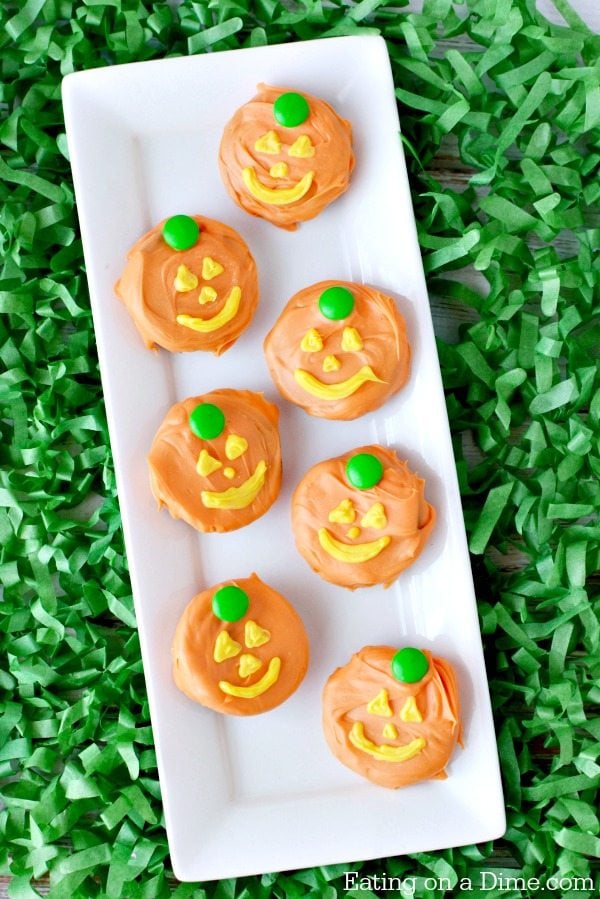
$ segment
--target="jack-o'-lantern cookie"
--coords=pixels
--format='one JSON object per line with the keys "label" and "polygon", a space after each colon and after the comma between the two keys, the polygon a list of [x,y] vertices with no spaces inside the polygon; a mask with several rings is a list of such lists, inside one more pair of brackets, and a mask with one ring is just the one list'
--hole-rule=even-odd
{"label": "jack-o'-lantern cookie", "polygon": [[225,388],[179,402],[169,410],[154,438],[148,458],[151,488],[159,506],[165,506],[174,518],[181,518],[201,532],[225,532],[245,526],[265,513],[275,500],[280,490],[282,469],[278,424],[279,410],[260,394],[249,391]]}
{"label": "jack-o'-lantern cookie", "polygon": [[270,710],[285,701],[299,686],[307,670],[309,654],[308,639],[300,616],[283,596],[253,574],[247,578],[226,582],[201,592],[187,606],[177,626],[172,648],[174,680],[180,690],[193,700],[216,711],[231,715],[254,715]]}
{"label": "jack-o'-lantern cookie", "polygon": [[237,232],[221,222],[200,216],[175,215],[164,221],[142,236],[130,250],[123,274],[115,286],[115,293],[125,304],[147,347],[153,350],[158,346],[174,352],[204,350],[219,355],[231,346],[250,323],[258,302],[258,282],[255,262],[245,242]]}
{"label": "jack-o'-lantern cookie", "polygon": [[379,584],[388,585],[419,556],[425,545],[436,520],[436,511],[424,498],[425,481],[415,473],[391,449],[376,445],[368,445],[316,464],[304,476],[296,488],[292,500],[292,526],[297,548],[312,568],[327,581],[351,589]]}
{"label": "jack-o'-lantern cookie", "polygon": [[339,116],[327,102],[305,93],[259,84],[257,95],[236,112],[225,128],[220,145],[219,162],[222,177],[228,191],[236,203],[251,214],[263,218],[284,229],[293,230],[299,223],[313,218],[347,189],[354,164],[350,124]]}
{"label": "jack-o'-lantern cookie", "polygon": [[342,763],[375,784],[394,789],[427,779],[447,777],[445,769],[457,743],[461,742],[460,708],[455,672],[445,659],[434,657],[429,651],[408,647],[397,650],[387,646],[368,646],[353,655],[349,663],[332,674],[323,690],[323,725],[325,737],[333,754]]}
{"label": "jack-o'-lantern cookie", "polygon": [[314,416],[332,419],[354,419],[381,406],[389,397],[401,389],[408,379],[410,367],[410,350],[404,320],[392,299],[369,286],[351,282],[327,280],[305,288],[291,298],[263,343],[268,366],[275,383],[282,395]]}

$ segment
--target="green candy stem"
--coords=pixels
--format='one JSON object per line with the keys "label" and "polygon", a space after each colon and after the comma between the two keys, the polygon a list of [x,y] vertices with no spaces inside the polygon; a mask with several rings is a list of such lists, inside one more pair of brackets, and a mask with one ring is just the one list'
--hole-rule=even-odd
{"label": "green candy stem", "polygon": [[310,113],[309,105],[306,99],[300,94],[293,92],[287,92],[279,96],[273,105],[273,111],[274,117],[279,124],[289,128],[297,126],[303,123],[308,117]]}
{"label": "green candy stem", "polygon": [[394,678],[401,683],[415,683],[421,680],[427,672],[429,668],[429,664],[426,655],[420,650],[413,647],[406,647],[397,651],[393,657],[391,663],[391,671]]}
{"label": "green candy stem", "polygon": [[375,456],[369,453],[359,453],[347,460],[346,467],[346,475],[350,484],[358,489],[365,490],[375,486],[380,482],[383,476],[383,466],[380,460]]}
{"label": "green candy stem", "polygon": [[202,439],[213,439],[219,436],[223,432],[225,425],[225,417],[223,411],[216,405],[209,403],[201,403],[194,408],[189,417],[189,425],[192,432],[198,437]]}
{"label": "green candy stem", "polygon": [[164,241],[174,250],[181,251],[189,249],[195,245],[199,238],[200,229],[196,220],[189,216],[181,214],[173,216],[166,220],[163,226],[162,233]]}
{"label": "green candy stem", "polygon": [[338,285],[327,288],[320,296],[318,303],[321,314],[326,318],[332,320],[339,320],[347,318],[354,309],[355,301],[353,294],[346,288]]}
{"label": "green candy stem", "polygon": [[228,585],[221,588],[214,593],[212,600],[212,610],[215,616],[223,621],[234,622],[242,618],[247,612],[249,605],[249,598],[247,593],[240,588],[234,585]]}

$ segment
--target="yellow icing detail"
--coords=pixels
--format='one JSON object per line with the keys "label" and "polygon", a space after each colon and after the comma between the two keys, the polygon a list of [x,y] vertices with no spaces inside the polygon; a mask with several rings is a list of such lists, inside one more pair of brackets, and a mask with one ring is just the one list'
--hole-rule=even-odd
{"label": "yellow icing detail", "polygon": [[214,331],[222,327],[234,318],[238,311],[241,299],[241,290],[239,286],[234,286],[231,291],[219,313],[208,319],[197,318],[189,315],[178,315],[176,320],[178,324],[182,325],[196,331],[206,333]]}
{"label": "yellow icing detail", "polygon": [[247,167],[242,170],[242,178],[250,194],[262,202],[274,205],[288,205],[301,199],[310,189],[314,175],[314,171],[308,171],[293,187],[283,188],[268,188],[261,182],[252,167]]}
{"label": "yellow icing detail", "polygon": [[262,665],[262,661],[252,654],[244,654],[240,657],[238,670],[240,678],[245,678],[259,670]]}
{"label": "yellow icing detail", "polygon": [[288,155],[293,157],[304,158],[312,158],[315,154],[315,149],[308,135],[300,135],[292,145],[288,148]]}
{"label": "yellow icing detail", "polygon": [[396,727],[393,723],[388,722],[385,726],[383,730],[382,734],[384,738],[393,740],[398,738],[398,731]]}
{"label": "yellow icing detail", "polygon": [[201,305],[204,305],[215,301],[217,297],[217,293],[215,289],[206,285],[201,288],[198,300]]}
{"label": "yellow icing detail", "polygon": [[361,528],[355,526],[351,528],[347,532],[346,536],[351,539],[355,539],[359,537],[361,533]]}
{"label": "yellow icing detail", "polygon": [[338,371],[341,367],[341,363],[338,358],[334,355],[327,355],[324,360],[322,368],[324,372]]}
{"label": "yellow icing detail", "polygon": [[329,513],[328,519],[330,522],[334,522],[348,524],[352,524],[356,517],[356,512],[353,503],[351,499],[343,499],[336,508]]}
{"label": "yellow icing detail", "polygon": [[224,269],[222,265],[210,257],[208,256],[203,258],[202,265],[202,276],[203,280],[210,280],[222,273]]}
{"label": "yellow icing detail", "polygon": [[281,150],[281,142],[276,132],[271,130],[260,137],[254,144],[254,149],[258,152],[274,155],[279,154]]}
{"label": "yellow icing detail", "polygon": [[369,714],[385,717],[392,717],[393,713],[389,703],[389,696],[388,691],[383,687],[378,694],[367,704],[367,710]]}
{"label": "yellow icing detail", "polygon": [[243,436],[232,434],[226,438],[225,453],[226,457],[230,460],[235,460],[245,453],[248,447],[248,442]]}
{"label": "yellow icing detail", "polygon": [[196,467],[197,473],[202,476],[207,476],[221,468],[222,464],[219,460],[210,455],[206,449],[202,449],[199,455]]}
{"label": "yellow icing detail", "polygon": [[418,708],[415,698],[411,695],[406,701],[400,712],[400,719],[405,722],[422,722],[423,720],[422,716]]}
{"label": "yellow icing detail", "polygon": [[281,178],[287,176],[289,172],[289,168],[286,162],[279,162],[270,168],[269,173],[272,177],[277,178]]}
{"label": "yellow icing detail", "polygon": [[377,529],[382,529],[387,526],[387,519],[383,504],[379,502],[377,502],[369,509],[361,521],[361,525],[364,527],[369,527]]}
{"label": "yellow icing detail", "polygon": [[317,352],[323,349],[323,341],[319,332],[315,329],[311,327],[302,338],[300,346],[302,351],[307,352]]}
{"label": "yellow icing detail", "polygon": [[226,694],[239,698],[251,699],[261,695],[267,691],[278,679],[281,666],[281,660],[277,657],[273,657],[270,661],[267,671],[260,680],[253,684],[245,687],[232,684],[226,681],[219,681],[219,688]]}
{"label": "yellow icing detail", "polygon": [[349,734],[350,742],[358,749],[366,753],[379,760],[391,762],[400,762],[408,760],[412,758],[422,751],[426,745],[425,738],[418,738],[413,740],[409,743],[401,746],[394,746],[387,744],[376,744],[371,741],[365,736],[363,723],[358,721],[353,724]]}
{"label": "yellow icing detail", "polygon": [[325,384],[313,375],[301,369],[295,369],[294,374],[296,382],[307,392],[320,399],[334,400],[346,398],[352,395],[365,383],[369,381],[383,383],[374,373],[370,366],[366,365],[347,379],[334,384]]}
{"label": "yellow icing detail", "polygon": [[223,472],[224,476],[229,479],[232,479],[235,475],[235,469],[231,467],[226,467]]}
{"label": "yellow icing detail", "polygon": [[254,501],[264,483],[267,466],[265,460],[260,460],[253,474],[238,487],[231,487],[222,492],[214,491],[201,491],[201,499],[203,505],[207,508],[240,510],[247,507]]}
{"label": "yellow icing detail", "polygon": [[269,631],[260,626],[252,620],[248,620],[245,625],[245,643],[247,648],[255,648],[263,645],[270,641],[271,635]]}
{"label": "yellow icing detail", "polygon": [[177,270],[177,271],[174,283],[175,290],[178,292],[187,292],[195,289],[198,285],[198,278],[184,265],[180,265]]}
{"label": "yellow icing detail", "polygon": [[388,545],[392,541],[389,536],[382,537],[373,541],[350,546],[335,539],[326,528],[321,528],[318,532],[318,537],[321,547],[330,555],[337,560],[346,563],[356,564],[369,561],[381,553]]}
{"label": "yellow icing detail", "polygon": [[216,639],[213,652],[213,657],[215,662],[219,663],[231,658],[236,657],[241,652],[242,648],[240,644],[231,638],[228,632],[225,630],[219,633]]}
{"label": "yellow icing detail", "polygon": [[342,342],[341,346],[344,351],[359,351],[363,349],[363,342],[359,333],[355,327],[346,327],[343,331]]}

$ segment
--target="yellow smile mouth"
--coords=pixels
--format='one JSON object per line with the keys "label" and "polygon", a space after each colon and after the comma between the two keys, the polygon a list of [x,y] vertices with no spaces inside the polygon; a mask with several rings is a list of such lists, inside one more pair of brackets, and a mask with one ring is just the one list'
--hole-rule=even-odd
{"label": "yellow smile mouth", "polygon": [[349,378],[334,384],[326,384],[310,373],[300,369],[294,370],[294,377],[296,381],[306,392],[320,399],[333,400],[343,399],[353,395],[365,382],[375,382],[384,383],[375,374],[369,365],[365,365]]}
{"label": "yellow smile mouth", "polygon": [[240,286],[234,286],[230,292],[220,312],[210,318],[206,319],[196,317],[186,314],[181,314],[176,317],[177,323],[198,332],[209,333],[222,327],[234,318],[238,312],[242,294]]}
{"label": "yellow smile mouth", "polygon": [[201,501],[206,508],[239,510],[247,507],[254,501],[264,484],[267,467],[265,460],[260,460],[251,476],[238,487],[231,487],[224,491],[201,491]]}
{"label": "yellow smile mouth", "polygon": [[307,172],[293,187],[283,188],[269,188],[260,181],[253,167],[247,167],[242,170],[242,178],[250,194],[256,199],[271,205],[287,205],[295,202],[302,198],[310,189],[314,175],[313,171]]}
{"label": "yellow smile mouth", "polygon": [[416,738],[407,744],[398,746],[387,744],[375,744],[365,736],[363,722],[355,722],[349,733],[349,740],[357,749],[379,760],[391,762],[401,762],[411,759],[423,750],[427,741],[423,738]]}
{"label": "yellow smile mouth", "polygon": [[249,686],[241,686],[232,684],[227,681],[219,681],[219,687],[223,693],[237,698],[252,699],[265,693],[278,679],[281,667],[281,661],[279,657],[273,657],[270,661],[266,672],[259,681]]}
{"label": "yellow smile mouth", "polygon": [[337,560],[346,563],[358,563],[370,561],[382,552],[392,540],[389,536],[384,536],[376,540],[354,545],[349,545],[339,541],[331,535],[327,528],[321,528],[318,532],[319,543],[324,550],[330,555]]}

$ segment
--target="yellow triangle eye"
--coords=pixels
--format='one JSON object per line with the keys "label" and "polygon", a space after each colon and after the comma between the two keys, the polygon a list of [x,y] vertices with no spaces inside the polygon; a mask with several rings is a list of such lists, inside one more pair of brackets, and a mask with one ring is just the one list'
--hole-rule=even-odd
{"label": "yellow triangle eye", "polygon": [[371,714],[383,717],[392,717],[393,713],[389,703],[388,693],[386,689],[381,689],[379,693],[367,705],[367,711]]}
{"label": "yellow triangle eye", "polygon": [[204,257],[202,263],[202,276],[203,280],[210,280],[222,273],[224,269],[222,265],[210,257]]}
{"label": "yellow triangle eye", "polygon": [[219,663],[228,659],[236,657],[241,652],[242,646],[230,637],[229,633],[225,630],[220,632],[216,638],[213,655],[215,662]]}
{"label": "yellow triangle eye", "polygon": [[316,329],[312,328],[306,332],[301,341],[300,347],[303,352],[317,352],[323,350],[323,341],[319,333]]}
{"label": "yellow triangle eye", "polygon": [[226,438],[225,453],[228,460],[235,460],[245,453],[248,447],[248,442],[244,437],[232,434]]}
{"label": "yellow triangle eye", "polygon": [[221,468],[222,464],[219,460],[210,455],[206,449],[202,449],[197,462],[196,469],[197,473],[202,476],[207,476]]}
{"label": "yellow triangle eye", "polygon": [[187,292],[196,288],[198,284],[198,278],[184,265],[180,265],[177,270],[174,286],[177,292]]}
{"label": "yellow triangle eye", "polygon": [[281,142],[276,132],[271,130],[260,137],[254,144],[254,149],[258,152],[264,153],[272,155],[279,154],[281,150]]}
{"label": "yellow triangle eye", "polygon": [[393,739],[391,740],[397,739],[398,735],[398,731],[393,723],[387,723],[383,730],[383,737],[387,739]]}
{"label": "yellow triangle eye", "polygon": [[415,698],[411,695],[406,701],[400,712],[400,719],[405,722],[422,722],[423,720],[422,716],[418,708]]}
{"label": "yellow triangle eye", "polygon": [[251,654],[243,654],[240,656],[238,672],[241,679],[249,676],[258,670],[259,670],[262,665],[261,660]]}
{"label": "yellow triangle eye", "polygon": [[334,522],[346,524],[352,524],[356,517],[356,512],[352,500],[346,499],[341,501],[337,507],[329,513],[328,519],[330,522]]}
{"label": "yellow triangle eye", "polygon": [[378,502],[373,505],[367,512],[360,522],[363,527],[369,527],[377,529],[382,529],[386,527],[388,523],[383,504]]}
{"label": "yellow triangle eye", "polygon": [[347,327],[343,329],[342,342],[342,350],[349,352],[359,351],[363,349],[363,342],[357,329],[352,327]]}
{"label": "yellow triangle eye", "polygon": [[289,156],[301,158],[312,158],[315,154],[315,149],[308,135],[300,135],[290,147],[288,151]]}
{"label": "yellow triangle eye", "polygon": [[261,627],[255,622],[252,620],[248,620],[245,625],[245,643],[248,648],[256,648],[269,642],[271,635],[269,631]]}
{"label": "yellow triangle eye", "polygon": [[198,300],[201,305],[204,305],[215,301],[217,297],[217,293],[214,288],[205,285],[201,289]]}

